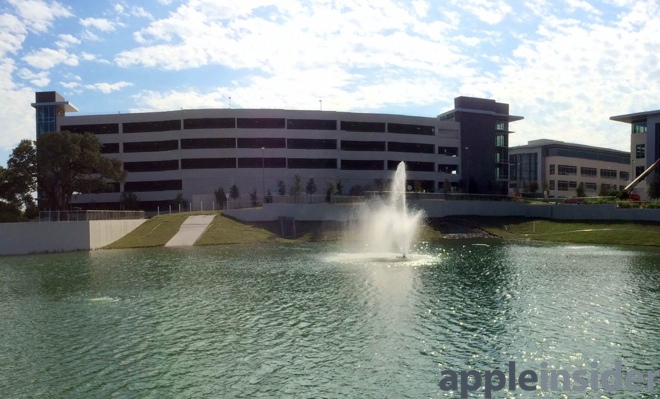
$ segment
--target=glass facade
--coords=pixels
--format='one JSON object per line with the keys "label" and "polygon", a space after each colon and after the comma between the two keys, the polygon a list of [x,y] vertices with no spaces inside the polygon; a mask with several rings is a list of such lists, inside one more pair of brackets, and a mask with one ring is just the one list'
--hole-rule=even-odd
{"label": "glass facade", "polygon": [[641,120],[639,121],[634,121],[631,125],[632,133],[634,134],[643,133],[647,133],[647,121],[645,120]]}
{"label": "glass facade", "polygon": [[38,139],[42,134],[56,131],[56,122],[57,110],[56,106],[52,105],[46,106],[36,106],[36,135]]}

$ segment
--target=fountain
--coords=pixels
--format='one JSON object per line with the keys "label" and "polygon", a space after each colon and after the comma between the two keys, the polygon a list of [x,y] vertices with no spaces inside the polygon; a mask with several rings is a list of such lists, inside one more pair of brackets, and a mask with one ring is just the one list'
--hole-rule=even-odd
{"label": "fountain", "polygon": [[360,251],[381,255],[394,253],[404,259],[408,257],[411,244],[419,229],[423,215],[422,211],[408,210],[406,202],[406,170],[404,162],[400,162],[397,168],[386,199],[370,201],[362,211],[354,225],[349,233],[349,239],[360,244]]}

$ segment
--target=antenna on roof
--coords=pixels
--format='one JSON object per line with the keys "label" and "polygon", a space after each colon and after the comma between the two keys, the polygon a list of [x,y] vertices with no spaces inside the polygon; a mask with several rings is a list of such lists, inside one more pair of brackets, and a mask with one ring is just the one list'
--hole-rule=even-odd
{"label": "antenna on roof", "polygon": [[229,103],[229,107],[231,110],[231,96],[228,97]]}
{"label": "antenna on roof", "polygon": [[320,106],[320,110],[322,111],[322,101],[320,98],[319,102]]}

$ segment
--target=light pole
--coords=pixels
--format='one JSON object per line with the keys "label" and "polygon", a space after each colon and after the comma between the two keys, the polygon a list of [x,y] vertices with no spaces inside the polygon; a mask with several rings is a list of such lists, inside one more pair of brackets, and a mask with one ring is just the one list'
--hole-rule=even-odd
{"label": "light pole", "polygon": [[263,147],[261,148],[262,152],[262,193],[264,200],[264,204],[266,200],[265,185],[265,178],[264,151],[265,147]]}

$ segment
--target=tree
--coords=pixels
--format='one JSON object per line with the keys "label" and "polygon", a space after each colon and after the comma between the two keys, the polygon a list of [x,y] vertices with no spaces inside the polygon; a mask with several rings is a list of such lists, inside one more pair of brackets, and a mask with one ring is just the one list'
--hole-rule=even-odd
{"label": "tree", "polygon": [[609,191],[609,185],[605,184],[601,184],[600,187],[598,194],[598,196],[603,197],[607,196]]}
{"label": "tree", "polygon": [[32,141],[23,139],[13,151],[7,162],[7,168],[0,176],[0,198],[4,198],[8,202],[14,205],[25,209],[34,208],[35,202],[32,193],[36,191],[37,173],[37,167],[36,150]]}
{"label": "tree", "polygon": [[59,133],[45,133],[37,141],[37,181],[41,204],[47,205],[51,210],[68,210],[74,195],[80,193],[97,193],[106,191],[110,188],[109,181],[119,182],[125,180],[126,172],[122,170],[122,163],[117,159],[104,157],[101,153],[101,144],[98,138],[89,133],[79,134],[66,131]]}
{"label": "tree", "polygon": [[576,196],[580,198],[585,197],[586,197],[586,194],[584,184],[583,182],[580,182],[576,190]]}
{"label": "tree", "polygon": [[295,175],[294,177],[292,186],[290,188],[290,195],[294,196],[298,196],[302,194],[302,187],[301,178],[299,175]]}
{"label": "tree", "polygon": [[656,173],[654,173],[653,177],[648,187],[648,196],[653,199],[655,199],[660,198],[660,174]]}
{"label": "tree", "polygon": [[256,189],[254,189],[253,192],[250,193],[250,198],[252,207],[256,207],[257,205],[258,198]]}
{"label": "tree", "polygon": [[375,178],[374,181],[375,190],[379,192],[379,194],[382,194],[383,191],[385,191],[385,183],[384,179],[380,178]]}
{"label": "tree", "polygon": [[174,200],[172,202],[172,207],[185,211],[187,207],[188,208],[189,204],[188,200],[184,198],[182,193],[178,193]]}
{"label": "tree", "polygon": [[341,181],[338,181],[336,185],[336,190],[338,195],[342,195],[343,193],[343,185]]}
{"label": "tree", "polygon": [[326,202],[331,202],[332,200],[332,195],[336,193],[337,189],[337,185],[334,180],[328,180],[326,184],[326,194],[325,198]]}
{"label": "tree", "polygon": [[277,184],[278,190],[278,195],[282,196],[286,195],[286,186],[284,181],[283,180],[279,180]]}
{"label": "tree", "polygon": [[447,177],[444,181],[443,186],[443,191],[445,194],[446,195],[453,190],[450,182],[448,178]]}
{"label": "tree", "polygon": [[138,197],[135,193],[131,192],[122,192],[120,198],[120,203],[121,209],[126,210],[140,210],[140,202]]}
{"label": "tree", "polygon": [[539,188],[539,185],[537,181],[531,181],[528,186],[528,188],[529,192],[533,194],[537,192]]}
{"label": "tree", "polygon": [[225,204],[227,200],[227,197],[224,188],[220,187],[214,192],[216,201],[218,204],[220,209],[224,209]]}
{"label": "tree", "polygon": [[265,198],[265,203],[273,203],[273,197],[270,189],[268,189],[267,194]]}
{"label": "tree", "polygon": [[234,200],[238,199],[240,197],[240,193],[238,187],[234,183],[230,188],[230,197]]}
{"label": "tree", "polygon": [[317,187],[315,183],[314,178],[310,178],[307,183],[306,186],[306,192],[308,195],[312,195],[316,193],[317,189]]}

